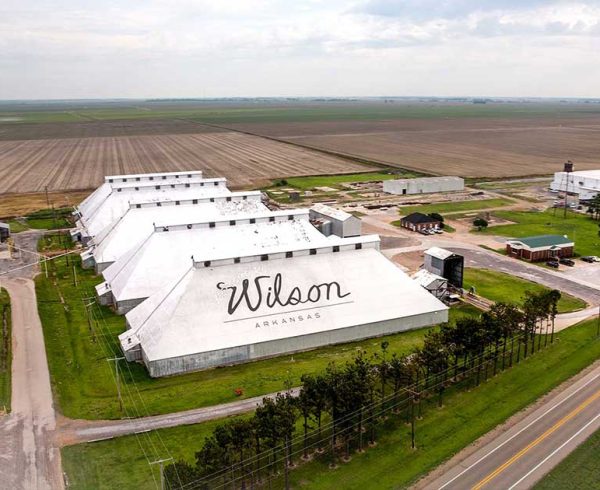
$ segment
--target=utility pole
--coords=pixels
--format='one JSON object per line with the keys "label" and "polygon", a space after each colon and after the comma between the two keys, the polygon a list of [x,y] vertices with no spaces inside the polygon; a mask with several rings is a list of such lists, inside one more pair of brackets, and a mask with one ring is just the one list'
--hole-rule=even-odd
{"label": "utility pole", "polygon": [[[118,362],[121,360],[126,359],[123,357],[114,357],[116,358],[107,359],[108,362],[114,361],[115,363],[115,376],[116,380],[117,392],[119,403],[121,413],[123,410],[122,395],[121,397],[120,379],[119,375]],[[161,468],[161,474],[162,472],[162,466]]]}
{"label": "utility pole", "polygon": [[169,458],[162,459],[148,463],[151,465],[159,464],[160,470],[160,488],[161,490],[165,490],[164,469],[164,463],[167,462],[174,460],[173,459],[172,457]]}
{"label": "utility pole", "polygon": [[94,341],[96,340],[96,336],[94,327],[90,312],[90,308],[95,304],[95,300],[92,296],[91,298],[84,298],[83,301],[86,312],[86,313],[88,324],[89,329],[92,334],[92,337]]}

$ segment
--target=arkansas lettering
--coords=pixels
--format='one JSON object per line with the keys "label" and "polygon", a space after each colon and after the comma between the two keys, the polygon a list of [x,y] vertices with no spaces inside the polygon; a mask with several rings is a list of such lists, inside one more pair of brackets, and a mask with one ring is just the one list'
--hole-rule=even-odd
{"label": "arkansas lettering", "polygon": [[230,295],[227,312],[231,315],[244,303],[250,311],[255,312],[264,304],[270,309],[278,305],[283,307],[311,303],[316,303],[322,300],[341,299],[349,296],[351,292],[343,293],[340,284],[335,281],[312,285],[303,291],[297,286],[292,287],[287,294],[282,291],[282,276],[279,272],[274,277],[267,275],[255,277],[253,281],[245,278],[241,284],[241,289],[236,286],[228,286],[223,282],[219,282],[216,287],[220,290],[230,290]]}

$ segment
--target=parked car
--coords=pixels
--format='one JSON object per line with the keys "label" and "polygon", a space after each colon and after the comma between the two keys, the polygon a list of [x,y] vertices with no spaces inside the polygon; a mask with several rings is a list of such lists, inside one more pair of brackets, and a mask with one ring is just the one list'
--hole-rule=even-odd
{"label": "parked car", "polygon": [[438,228],[434,229],[434,232],[437,234],[442,234],[443,232],[443,230]]}
{"label": "parked car", "polygon": [[554,268],[559,268],[559,262],[557,261],[549,260],[546,262],[546,266],[547,265]]}
{"label": "parked car", "polygon": [[597,257],[593,256],[585,256],[581,257],[581,260],[588,263],[593,263],[597,261]]}
{"label": "parked car", "polygon": [[571,267],[575,265],[575,263],[572,259],[566,258],[561,258],[559,261],[560,264],[566,265]]}
{"label": "parked car", "polygon": [[423,235],[429,235],[428,231],[423,229],[422,230],[418,230],[418,234],[419,233]]}

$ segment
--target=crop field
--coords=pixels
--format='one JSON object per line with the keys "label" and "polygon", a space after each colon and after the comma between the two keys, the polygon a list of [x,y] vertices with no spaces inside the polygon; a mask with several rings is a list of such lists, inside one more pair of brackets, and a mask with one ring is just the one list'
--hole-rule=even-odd
{"label": "crop field", "polygon": [[51,190],[85,189],[95,187],[101,183],[104,175],[158,171],[203,170],[207,176],[225,176],[232,187],[257,185],[278,177],[320,174],[350,173],[360,171],[377,170],[375,168],[279,142],[234,132],[205,132],[192,134],[169,134],[109,137],[0,141],[0,193],[36,192],[43,191],[46,185]]}

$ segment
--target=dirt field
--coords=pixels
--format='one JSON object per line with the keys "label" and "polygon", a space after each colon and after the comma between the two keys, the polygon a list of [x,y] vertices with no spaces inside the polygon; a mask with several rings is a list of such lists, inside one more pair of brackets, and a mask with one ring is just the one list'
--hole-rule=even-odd
{"label": "dirt field", "polygon": [[272,178],[305,175],[362,172],[376,169],[370,167],[290,145],[239,133],[222,131],[193,134],[165,134],[136,136],[0,141],[0,193],[40,192],[47,185],[50,190],[68,190],[92,188],[100,184],[104,175],[158,171],[193,170],[203,170],[208,177],[225,176],[232,188],[262,185]]}
{"label": "dirt field", "polygon": [[600,168],[600,116],[582,116],[573,117],[560,116],[543,118],[511,119],[478,118],[462,119],[371,121],[354,121],[269,124],[249,124],[231,125],[237,129],[268,135],[292,142],[401,167],[436,174],[445,174],[469,177],[505,177],[526,175],[549,174],[560,169],[562,162],[569,159],[574,161],[578,170]]}

